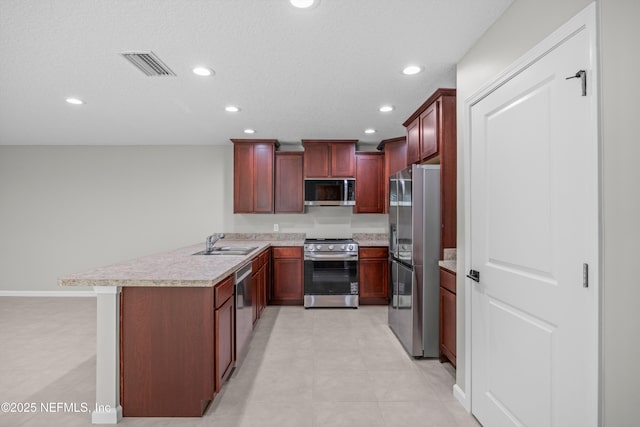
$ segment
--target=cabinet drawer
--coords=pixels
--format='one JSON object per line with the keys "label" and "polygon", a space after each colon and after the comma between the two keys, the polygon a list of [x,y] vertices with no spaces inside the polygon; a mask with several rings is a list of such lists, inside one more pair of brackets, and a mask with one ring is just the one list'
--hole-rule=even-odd
{"label": "cabinet drawer", "polygon": [[215,308],[221,307],[229,298],[233,296],[234,290],[234,279],[232,275],[218,284],[214,288],[214,294]]}
{"label": "cabinet drawer", "polygon": [[442,268],[440,270],[440,286],[446,289],[455,294],[456,294],[456,275]]}
{"label": "cabinet drawer", "polygon": [[273,247],[273,258],[295,258],[297,259],[302,258],[302,247]]}
{"label": "cabinet drawer", "polygon": [[359,247],[359,259],[376,258],[387,258],[388,254],[388,249],[385,247]]}
{"label": "cabinet drawer", "polygon": [[269,249],[267,249],[260,254],[260,265],[262,266],[267,264],[269,259]]}
{"label": "cabinet drawer", "polygon": [[256,256],[256,257],[252,259],[252,274],[254,274],[259,270],[262,265],[261,258],[260,256]]}

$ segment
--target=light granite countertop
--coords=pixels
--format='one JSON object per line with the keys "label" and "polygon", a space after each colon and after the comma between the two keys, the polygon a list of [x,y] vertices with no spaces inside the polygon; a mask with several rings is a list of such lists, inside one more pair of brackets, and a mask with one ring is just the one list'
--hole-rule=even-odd
{"label": "light granite countertop", "polygon": [[451,272],[452,273],[457,274],[457,257],[456,248],[444,248],[444,260],[439,260],[439,266]]}
{"label": "light granite countertop", "polygon": [[191,255],[204,249],[204,244],[198,244],[166,252],[151,255],[115,264],[65,276],[58,280],[59,286],[153,286],[176,287],[206,287],[213,286],[233,273],[252,259],[264,249],[271,246],[303,246],[303,240],[277,240],[273,241],[251,240],[225,240],[223,246],[253,246],[257,248],[248,255]]}
{"label": "light granite countertop", "polygon": [[383,233],[353,233],[352,238],[357,242],[359,246],[364,247],[389,247],[389,239],[387,234]]}
{"label": "light granite countertop", "polygon": [[[131,260],[86,271],[67,275],[58,280],[59,286],[139,286],[178,287],[208,287],[213,286],[233,273],[251,260],[263,250],[272,246],[304,246],[305,235],[298,233],[227,233],[225,239],[219,242],[217,246],[253,246],[257,248],[248,255],[192,255],[204,249],[203,243],[138,258]],[[368,233],[354,234],[353,238],[362,246],[388,246],[388,240],[384,234]]]}

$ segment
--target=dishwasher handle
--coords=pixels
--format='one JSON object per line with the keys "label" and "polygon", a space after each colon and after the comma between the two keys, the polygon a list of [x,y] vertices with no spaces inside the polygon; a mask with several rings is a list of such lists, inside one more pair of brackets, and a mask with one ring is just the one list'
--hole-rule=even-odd
{"label": "dishwasher handle", "polygon": [[250,275],[251,275],[252,271],[252,265],[253,264],[249,263],[237,270],[235,274],[235,283],[237,284],[241,282]]}

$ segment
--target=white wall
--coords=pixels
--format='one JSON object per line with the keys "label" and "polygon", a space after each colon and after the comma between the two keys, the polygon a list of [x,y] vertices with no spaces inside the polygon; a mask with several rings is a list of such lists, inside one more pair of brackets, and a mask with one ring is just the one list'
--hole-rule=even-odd
{"label": "white wall", "polygon": [[639,105],[640,85],[637,75],[640,65],[637,43],[640,39],[640,0],[599,0],[601,32],[601,128],[603,155],[603,222],[604,226],[603,347],[604,426],[638,426],[638,405],[640,401],[640,292],[640,280],[638,272],[638,259],[640,244],[640,169],[637,162],[640,157],[640,109]]}
{"label": "white wall", "polygon": [[[603,299],[602,315],[603,333],[603,402],[602,425],[612,427],[637,425],[636,407],[640,399],[640,390],[637,386],[640,381],[640,316],[638,306],[640,299],[640,280],[637,273],[636,261],[640,239],[640,193],[636,188],[640,180],[640,170],[637,166],[637,160],[640,156],[640,127],[638,101],[640,85],[634,73],[640,66],[635,44],[640,38],[640,3],[636,0],[599,0],[597,4],[600,19],[601,105],[602,184],[603,204]],[[532,47],[591,2],[587,0],[517,0],[485,34],[458,64],[458,117],[462,118],[464,101]],[[468,353],[464,346],[464,274],[458,275],[458,325],[457,384],[466,392],[464,363]],[[458,120],[458,186],[459,206],[464,206],[464,142],[463,121]],[[458,209],[458,268],[462,273],[464,265],[464,209]]]}
{"label": "white wall", "polygon": [[387,215],[353,215],[349,208],[316,208],[308,214],[290,215],[233,215],[233,173],[232,148],[230,144],[223,146],[130,146],[126,147],[86,146],[0,146],[0,290],[76,290],[57,287],[57,278],[67,274],[200,242],[211,232],[272,232],[274,222],[280,224],[280,232],[298,232],[313,235],[346,235],[352,232],[387,232]]}
{"label": "white wall", "polygon": [[194,147],[101,147],[1,146],[0,152],[0,290],[59,290],[56,279],[63,275],[197,242],[213,229],[222,228],[224,205],[223,188],[229,186],[227,169],[231,167],[225,159],[230,152],[230,148]]}

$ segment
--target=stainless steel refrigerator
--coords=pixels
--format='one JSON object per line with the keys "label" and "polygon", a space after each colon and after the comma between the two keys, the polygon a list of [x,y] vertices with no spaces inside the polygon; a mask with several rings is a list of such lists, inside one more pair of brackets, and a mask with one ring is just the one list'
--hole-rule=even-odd
{"label": "stainless steel refrigerator", "polygon": [[440,165],[413,165],[390,177],[389,219],[391,294],[388,317],[390,327],[410,355],[416,357],[439,357],[439,267],[438,263],[440,256]]}

